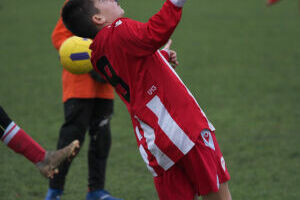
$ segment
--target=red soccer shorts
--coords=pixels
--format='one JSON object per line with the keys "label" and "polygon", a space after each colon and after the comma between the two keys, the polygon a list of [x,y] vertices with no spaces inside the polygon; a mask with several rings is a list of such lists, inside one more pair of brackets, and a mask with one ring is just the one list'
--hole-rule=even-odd
{"label": "red soccer shorts", "polygon": [[214,132],[211,132],[207,130],[203,130],[200,135],[195,145],[186,156],[185,156],[162,175],[154,178],[154,183],[160,200],[193,200],[196,195],[206,195],[209,193],[218,191],[220,184],[227,182],[230,178],[226,165],[218,144],[216,140]]}

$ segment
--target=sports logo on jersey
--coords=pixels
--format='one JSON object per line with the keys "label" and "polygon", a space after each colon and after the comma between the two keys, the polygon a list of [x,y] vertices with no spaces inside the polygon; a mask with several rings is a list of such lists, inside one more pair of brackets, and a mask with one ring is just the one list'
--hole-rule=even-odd
{"label": "sports logo on jersey", "polygon": [[222,155],[221,160],[221,164],[224,171],[225,172],[226,171],[226,167],[224,166],[226,166],[225,161]]}
{"label": "sports logo on jersey", "polygon": [[208,130],[203,130],[201,133],[201,135],[206,146],[210,147],[211,149],[215,150],[215,148],[212,136],[210,131]]}
{"label": "sports logo on jersey", "polygon": [[153,95],[154,92],[157,91],[157,87],[154,85],[152,85],[150,89],[149,88],[147,92],[149,96],[150,94],[150,96]]}

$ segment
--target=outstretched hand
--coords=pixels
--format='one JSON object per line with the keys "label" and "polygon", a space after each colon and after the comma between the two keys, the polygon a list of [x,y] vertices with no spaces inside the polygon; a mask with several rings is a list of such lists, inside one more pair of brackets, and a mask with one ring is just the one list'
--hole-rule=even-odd
{"label": "outstretched hand", "polygon": [[170,57],[169,61],[172,65],[174,68],[179,65],[179,63],[177,59],[177,53],[173,50],[170,49],[170,48],[172,44],[172,40],[170,38],[169,41],[168,41],[163,49],[164,50],[168,52],[169,54],[169,59]]}

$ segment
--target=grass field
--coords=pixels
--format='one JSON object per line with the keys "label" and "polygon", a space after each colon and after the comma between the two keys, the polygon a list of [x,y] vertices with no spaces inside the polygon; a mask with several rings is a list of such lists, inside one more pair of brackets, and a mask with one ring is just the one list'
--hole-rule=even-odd
{"label": "grass field", "polygon": [[[188,0],[183,13],[183,19],[173,37],[174,47],[178,52],[180,64],[177,71],[196,98],[217,129],[216,134],[232,177],[230,184],[233,200],[294,200],[300,198],[300,152],[299,148],[300,138],[300,48],[299,44],[300,28],[300,14],[296,0],[286,0],[270,8],[265,8],[265,0],[236,1]],[[11,0],[0,0],[0,22],[1,26],[0,37],[0,104],[6,109],[13,119],[46,149],[55,149],[59,129],[63,119],[61,96],[61,69],[56,52],[51,44],[50,35],[58,17],[63,1]],[[114,194],[127,200],[156,200],[157,196],[152,182],[152,178],[140,156],[137,147],[130,120],[124,106],[117,97],[115,105],[115,114],[112,122],[113,142],[108,167],[106,188]],[[47,180],[43,179],[33,165],[17,155],[0,143],[0,200],[42,200],[47,190]],[[87,149],[85,144],[80,154],[73,164],[69,174],[63,200],[83,200],[87,190]],[[145,21],[161,7],[163,1],[159,0],[143,1],[139,0],[121,1],[129,17]]]}

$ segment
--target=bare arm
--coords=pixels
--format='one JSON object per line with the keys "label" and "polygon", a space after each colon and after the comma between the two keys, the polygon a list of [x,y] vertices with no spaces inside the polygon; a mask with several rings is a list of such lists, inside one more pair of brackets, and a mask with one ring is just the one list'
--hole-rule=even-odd
{"label": "bare arm", "polygon": [[171,0],[172,3],[178,7],[183,7],[183,6],[186,1],[187,0]]}

